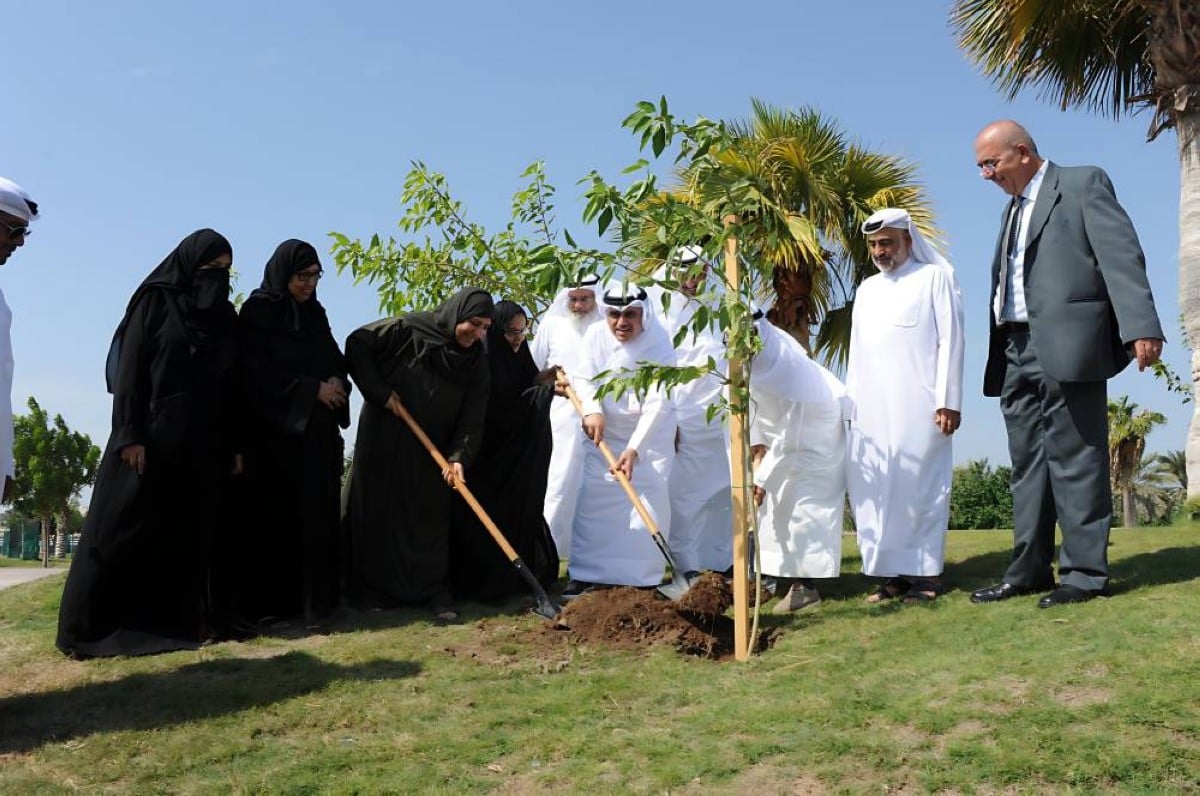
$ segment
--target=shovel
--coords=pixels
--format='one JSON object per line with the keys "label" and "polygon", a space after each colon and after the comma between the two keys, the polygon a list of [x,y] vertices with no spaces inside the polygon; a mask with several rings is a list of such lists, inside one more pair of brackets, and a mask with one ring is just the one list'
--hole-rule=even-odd
{"label": "shovel", "polygon": [[[616,459],[606,442],[602,440],[596,444],[609,465],[611,471],[623,488],[671,570],[671,581],[658,586],[659,593],[672,600],[677,600],[684,596],[690,587],[676,563],[656,523],[626,476],[616,465]],[[570,384],[560,382],[564,393],[574,406],[582,420],[585,411],[580,400]],[[565,375],[560,369],[560,374]]]}
{"label": "shovel", "polygon": [[[535,601],[532,612],[563,627],[559,618],[562,612],[562,607],[552,602],[539,582],[463,482],[456,479],[454,487],[467,503],[512,564],[528,585]],[[400,418],[405,422],[442,470],[447,469],[450,465],[412,416],[399,400],[397,395],[396,404]]]}

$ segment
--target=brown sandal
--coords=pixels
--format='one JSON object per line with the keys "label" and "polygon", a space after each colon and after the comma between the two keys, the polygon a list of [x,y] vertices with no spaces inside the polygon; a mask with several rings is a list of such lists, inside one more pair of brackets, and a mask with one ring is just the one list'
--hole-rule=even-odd
{"label": "brown sandal", "polygon": [[939,595],[946,593],[946,587],[941,581],[928,579],[917,579],[912,582],[904,601],[907,604],[933,603]]}
{"label": "brown sandal", "polygon": [[866,598],[866,603],[875,604],[906,596],[909,592],[913,585],[907,580],[900,577],[894,577],[888,579],[875,591]]}

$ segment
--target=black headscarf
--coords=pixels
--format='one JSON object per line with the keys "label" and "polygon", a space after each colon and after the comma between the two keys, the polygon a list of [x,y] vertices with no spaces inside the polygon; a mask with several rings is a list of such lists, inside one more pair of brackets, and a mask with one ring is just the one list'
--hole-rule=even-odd
{"label": "black headscarf", "polygon": [[492,326],[488,329],[487,340],[488,356],[492,382],[492,395],[515,399],[531,386],[538,371],[526,341],[522,340],[520,348],[514,352],[504,332],[515,317],[522,316],[528,319],[528,315],[520,305],[511,301],[504,300],[495,304],[492,316]]}
{"label": "black headscarf", "polygon": [[180,310],[186,330],[196,346],[203,346],[216,334],[225,335],[237,316],[228,300],[229,286],[229,269],[205,269],[197,279],[199,267],[224,254],[232,255],[232,247],[226,238],[212,229],[203,228],[185,237],[165,259],[146,277],[135,291],[114,334],[106,362],[106,380],[108,391],[112,393],[115,385],[122,341],[133,310],[141,299],[151,290],[167,291],[170,302]]}
{"label": "black headscarf", "polygon": [[307,302],[298,302],[291,296],[288,286],[293,275],[320,263],[318,254],[312,244],[296,239],[289,239],[279,245],[266,264],[261,286],[252,292],[243,306],[242,319],[254,320],[258,314],[254,312],[246,314],[246,307],[254,308],[253,303],[265,301],[274,304],[285,302],[290,315],[290,327],[295,332],[309,335],[322,333],[330,328],[325,310],[319,302],[315,291]]}
{"label": "black headscarf", "polygon": [[403,317],[404,325],[411,330],[411,342],[416,360],[429,358],[446,376],[468,378],[483,354],[483,346],[478,342],[467,348],[459,347],[455,335],[455,326],[473,317],[491,318],[493,311],[493,301],[490,295],[482,289],[468,287],[461,290],[442,303],[437,309],[431,312],[412,312]]}

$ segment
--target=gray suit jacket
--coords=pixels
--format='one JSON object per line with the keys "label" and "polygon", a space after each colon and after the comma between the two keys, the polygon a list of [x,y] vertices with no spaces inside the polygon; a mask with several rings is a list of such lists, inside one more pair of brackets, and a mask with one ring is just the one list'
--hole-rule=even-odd
{"label": "gray suit jacket", "polygon": [[[1032,341],[1043,372],[1059,382],[1104,381],[1120,372],[1133,357],[1128,344],[1140,338],[1164,339],[1146,274],[1144,255],[1130,219],[1119,204],[1109,178],[1102,169],[1088,166],[1062,167],[1049,163],[1030,218],[1024,262],[1024,289]],[[1006,371],[1005,335],[996,325],[992,304],[999,277],[1004,214],[992,264],[991,289],[988,295],[989,351],[984,380],[984,395],[1000,396]]]}

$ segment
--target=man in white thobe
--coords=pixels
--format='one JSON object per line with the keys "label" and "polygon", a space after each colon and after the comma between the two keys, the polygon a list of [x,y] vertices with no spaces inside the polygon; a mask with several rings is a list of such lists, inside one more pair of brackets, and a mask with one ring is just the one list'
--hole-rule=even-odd
{"label": "man in white thobe", "polygon": [[[544,513],[561,558],[570,559],[571,532],[580,485],[585,439],[581,432],[579,418],[568,400],[555,400],[550,411],[553,445],[548,474]],[[530,345],[530,352],[538,368],[561,367],[571,378],[580,366],[584,336],[591,327],[601,322],[603,316],[598,307],[596,298],[597,276],[589,275],[569,287],[562,289],[539,323],[535,336]]]}
{"label": "man in white thobe", "polygon": [[[640,398],[631,390],[618,397],[597,398],[598,374],[605,371],[615,375],[638,367],[641,361],[670,366],[675,364],[674,349],[643,289],[616,282],[607,286],[602,299],[606,322],[591,327],[584,339],[581,367],[571,380],[584,408],[583,430],[594,443],[604,440],[617,458],[616,467],[624,471],[660,530],[670,526],[669,478],[674,456],[675,412],[673,402],[661,389],[652,388]],[[663,581],[664,561],[646,526],[595,444],[588,444],[584,461],[582,485],[576,509],[569,567],[570,581],[562,596],[567,600],[597,585],[656,586]]]}
{"label": "man in white thobe", "polygon": [[[0,464],[4,477],[2,500],[6,502],[10,499],[15,470],[12,448],[13,442],[12,384],[13,380],[14,360],[11,343],[11,331],[12,313],[0,290]],[[24,244],[29,233],[29,223],[38,217],[37,205],[20,186],[0,176],[0,265],[4,264],[16,250]]]}
{"label": "man in white thobe", "polygon": [[[671,524],[667,536],[675,561],[689,581],[705,570],[724,572],[732,566],[732,503],[727,430],[720,417],[707,418],[709,407],[720,402],[724,384],[717,375],[707,375],[675,388],[671,393],[676,409],[675,459],[669,481]],[[700,246],[684,246],[677,251],[668,266],[673,273],[660,273],[678,282],[678,290],[655,296],[656,291],[650,291],[656,312],[666,302],[664,323],[669,336],[673,342],[681,329],[689,329],[675,347],[676,361],[679,366],[704,366],[710,358],[716,362],[719,371],[725,371],[725,347],[719,332],[712,323],[697,333],[691,329],[701,303],[697,298],[707,277],[707,266]]]}
{"label": "man in white thobe", "polygon": [[905,596],[911,601],[933,601],[943,590],[941,582],[953,465],[951,436],[960,425],[964,341],[961,299],[952,267],[924,239],[905,210],[885,209],[874,214],[862,225],[873,261],[880,271],[859,285],[853,309],[847,388],[856,412],[850,426],[848,484],[865,574],[889,579],[867,600],[873,602]]}
{"label": "man in white thobe", "polygon": [[750,383],[751,413],[750,441],[754,468],[755,501],[760,504],[758,530],[759,556],[762,574],[792,583],[772,611],[777,614],[794,612],[821,601],[812,579],[837,577],[840,573],[842,528],[846,486],[844,462],[846,445],[845,420],[848,413],[845,388],[835,375],[811,359],[798,341],[763,318],[755,322],[763,347],[751,363]]}

